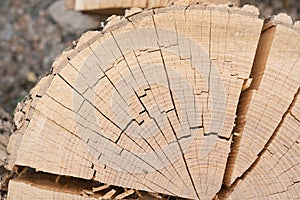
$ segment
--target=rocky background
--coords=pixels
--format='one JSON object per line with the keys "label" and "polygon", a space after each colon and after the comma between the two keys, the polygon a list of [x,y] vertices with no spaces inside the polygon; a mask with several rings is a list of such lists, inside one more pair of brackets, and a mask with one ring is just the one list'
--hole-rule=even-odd
{"label": "rocky background", "polygon": [[[49,71],[53,61],[63,50],[72,45],[72,41],[78,38],[84,31],[92,29],[99,29],[102,21],[103,23],[107,16],[93,16],[65,10],[63,0],[0,0],[0,151],[6,146],[8,136],[13,128],[11,117],[18,101],[21,101],[38,80],[40,76]],[[295,21],[300,19],[300,0],[241,0],[241,5],[248,4],[256,5],[261,11],[261,18],[263,18],[286,11]],[[1,166],[5,161],[0,152],[0,199],[5,198],[5,180]]]}

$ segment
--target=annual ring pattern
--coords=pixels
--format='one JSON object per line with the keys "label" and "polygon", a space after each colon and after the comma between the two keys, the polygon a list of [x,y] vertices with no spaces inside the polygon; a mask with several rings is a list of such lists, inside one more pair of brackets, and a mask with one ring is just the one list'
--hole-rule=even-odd
{"label": "annual ring pattern", "polygon": [[[83,99],[80,103],[73,101],[73,108],[78,112],[77,120],[82,125],[76,127],[79,136],[86,142],[89,153],[102,163],[116,170],[134,173],[146,173],[164,168],[188,151],[196,135],[202,135],[201,151],[197,153],[200,158],[206,157],[215,145],[224,124],[226,101],[224,86],[217,68],[210,60],[207,52],[196,42],[184,35],[168,29],[141,28],[109,36],[102,40],[97,41],[96,47],[90,46],[92,52],[80,69],[75,84],[75,88],[80,88],[79,93],[73,92],[73,100],[82,95]],[[171,38],[176,38],[175,43]],[[209,127],[204,126],[209,123]]]}

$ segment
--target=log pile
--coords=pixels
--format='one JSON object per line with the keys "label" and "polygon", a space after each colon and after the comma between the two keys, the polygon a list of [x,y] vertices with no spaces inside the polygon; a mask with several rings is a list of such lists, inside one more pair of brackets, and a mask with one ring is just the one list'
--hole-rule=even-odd
{"label": "log pile", "polygon": [[40,199],[46,196],[52,199],[83,199],[162,198],[170,196],[192,199],[248,199],[270,198],[275,199],[300,198],[299,142],[300,110],[299,90],[300,80],[300,22],[293,24],[289,16],[281,14],[265,21],[258,19],[258,10],[250,6],[239,8],[206,4],[181,4],[141,11],[134,9],[127,12],[125,17],[112,17],[102,32],[95,31],[84,34],[73,49],[64,52],[53,64],[51,72],[40,80],[28,96],[17,108],[15,114],[16,130],[9,142],[9,158],[7,168],[14,170],[19,174],[17,178],[10,181],[8,199]]}

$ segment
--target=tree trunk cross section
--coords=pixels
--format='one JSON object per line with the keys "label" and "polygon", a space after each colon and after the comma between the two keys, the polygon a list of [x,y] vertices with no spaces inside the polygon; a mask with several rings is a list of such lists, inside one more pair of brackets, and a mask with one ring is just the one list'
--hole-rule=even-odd
{"label": "tree trunk cross section", "polygon": [[[145,191],[192,199],[254,199],[264,198],[293,199],[300,198],[299,184],[300,180],[299,162],[300,114],[299,92],[300,78],[300,45],[299,22],[293,25],[289,17],[280,13],[269,22],[258,19],[256,8],[249,6],[238,8],[205,4],[190,4],[185,6],[176,5],[139,12],[129,11],[125,17],[112,17],[102,32],[88,32],[81,37],[73,49],[63,52],[53,64],[52,72],[41,79],[28,96],[16,109],[15,122],[17,130],[10,138],[8,168],[22,166],[59,176],[73,177],[82,180],[92,180],[129,189],[122,194],[112,188],[106,195],[110,198],[126,198],[136,191]],[[71,194],[76,199],[86,199],[76,192],[64,191],[49,187],[40,187],[40,182],[33,184],[34,180],[24,174],[9,184],[9,199],[33,199],[35,195],[52,194],[54,199],[68,198]],[[23,197],[20,188],[35,192]]]}

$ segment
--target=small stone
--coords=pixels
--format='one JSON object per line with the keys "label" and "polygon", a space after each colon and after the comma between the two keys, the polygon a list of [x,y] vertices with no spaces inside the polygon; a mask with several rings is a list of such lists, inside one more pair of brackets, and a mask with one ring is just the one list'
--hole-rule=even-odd
{"label": "small stone", "polygon": [[35,83],[37,80],[37,78],[34,72],[28,72],[27,75],[27,79],[30,83],[31,82]]}
{"label": "small stone", "polygon": [[11,0],[0,0],[0,11],[3,12],[7,11],[11,3]]}
{"label": "small stone", "polygon": [[50,15],[60,27],[70,33],[74,34],[79,35],[88,30],[95,29],[99,29],[100,27],[101,17],[80,13],[81,12],[67,10],[64,5],[64,0],[54,2],[49,8],[48,11]]}
{"label": "small stone", "polygon": [[12,39],[13,35],[14,31],[13,33],[13,28],[11,24],[9,23],[7,23],[4,28],[0,34],[0,39],[6,41],[10,41]]}

